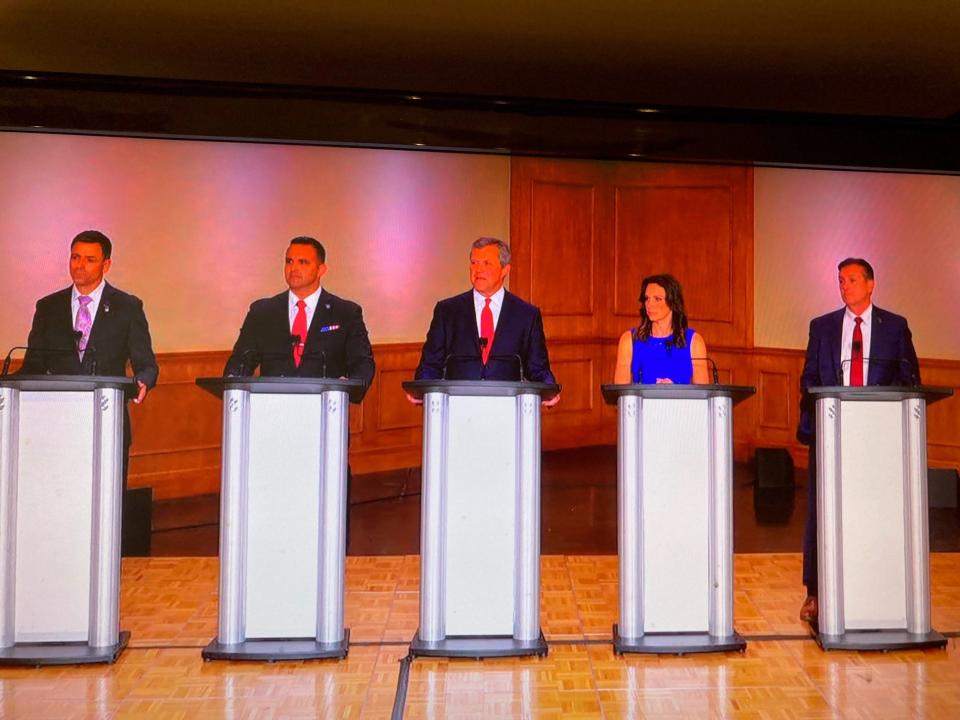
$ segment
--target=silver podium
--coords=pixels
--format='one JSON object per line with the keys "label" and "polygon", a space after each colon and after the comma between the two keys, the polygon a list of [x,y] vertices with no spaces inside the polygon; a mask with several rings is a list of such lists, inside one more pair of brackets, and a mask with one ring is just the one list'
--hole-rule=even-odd
{"label": "silver podium", "polygon": [[282,377],[198,378],[196,384],[223,399],[223,435],[219,557],[220,563],[218,635],[202,652],[203,659],[260,660],[293,660],[346,657],[350,632],[344,625],[345,531],[349,400],[363,397],[363,381]]}
{"label": "silver podium", "polygon": [[492,657],[548,654],[540,623],[540,402],[559,393],[558,385],[529,382],[452,380],[421,380],[402,384],[409,394],[424,401],[424,433],[422,466],[420,624],[409,651],[415,656],[465,657]]}
{"label": "silver podium", "polygon": [[815,387],[808,390],[816,405],[816,443],[818,547],[818,620],[813,632],[822,649],[878,650],[946,646],[946,638],[931,629],[927,480],[926,405],[952,395],[952,389],[927,387]]}
{"label": "silver podium", "polygon": [[0,665],[49,665],[114,662],[129,642],[129,633],[119,631],[120,537],[125,393],[134,393],[135,382],[130,378],[91,376],[35,376],[17,375],[0,378]]}
{"label": "silver podium", "polygon": [[615,653],[688,653],[743,650],[747,643],[733,628],[732,406],[755,393],[752,387],[713,385],[623,385],[602,385],[605,402],[618,407],[619,621],[613,628]]}

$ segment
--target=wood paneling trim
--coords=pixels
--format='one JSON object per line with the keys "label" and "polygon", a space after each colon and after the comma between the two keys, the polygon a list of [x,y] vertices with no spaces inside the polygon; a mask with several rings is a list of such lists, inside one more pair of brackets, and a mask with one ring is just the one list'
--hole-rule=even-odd
{"label": "wood paneling trim", "polygon": [[[158,358],[161,368],[160,382],[142,406],[131,406],[134,440],[131,456],[130,487],[152,486],[157,499],[216,492],[219,487],[221,402],[196,387],[189,387],[193,377],[219,375],[228,353],[220,352],[161,354]],[[748,460],[757,447],[787,447],[800,467],[807,464],[806,450],[794,437],[799,411],[799,376],[803,361],[802,350],[716,346],[710,349],[723,382],[758,387],[758,395],[738,405],[734,414],[734,446],[737,459]],[[351,419],[350,460],[354,474],[420,465],[422,409],[407,403],[399,384],[411,376],[419,355],[419,343],[375,345],[378,374],[362,406],[351,408],[360,420]],[[600,384],[611,382],[617,341],[612,338],[587,339],[571,336],[550,339],[550,357],[563,389],[559,407],[543,412],[543,449],[616,443],[616,412],[600,397]],[[928,454],[931,467],[960,467],[960,361],[923,360],[920,367],[925,384],[951,386],[959,394],[928,408]],[[406,412],[410,421],[396,422]],[[776,382],[764,382],[763,378],[776,378]]]}

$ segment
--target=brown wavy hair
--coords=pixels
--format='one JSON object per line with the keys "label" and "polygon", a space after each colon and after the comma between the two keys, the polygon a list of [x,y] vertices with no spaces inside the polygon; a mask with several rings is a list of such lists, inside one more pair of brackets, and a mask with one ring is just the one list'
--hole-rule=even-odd
{"label": "brown wavy hair", "polygon": [[649,339],[653,323],[647,315],[644,299],[649,285],[654,284],[661,286],[665,292],[665,301],[672,312],[672,337],[666,344],[680,348],[686,346],[686,333],[688,325],[680,283],[671,274],[659,274],[646,277],[642,281],[639,300],[640,304],[640,324],[635,328],[633,336],[635,340],[645,341]]}

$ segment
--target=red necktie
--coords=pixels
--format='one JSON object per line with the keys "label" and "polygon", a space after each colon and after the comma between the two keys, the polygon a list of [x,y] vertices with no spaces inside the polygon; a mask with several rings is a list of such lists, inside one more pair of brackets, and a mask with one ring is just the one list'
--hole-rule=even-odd
{"label": "red necktie", "polygon": [[490,307],[490,298],[486,298],[484,307],[481,312],[480,319],[480,337],[486,339],[486,343],[482,346],[482,363],[486,364],[492,347],[494,336],[494,323],[492,311]]}
{"label": "red necktie", "polygon": [[861,329],[862,317],[855,317],[855,328],[853,333],[850,375],[850,386],[863,386],[863,338]]}
{"label": "red necktie", "polygon": [[292,335],[299,336],[300,340],[293,348],[293,353],[295,364],[298,368],[303,357],[305,339],[307,334],[307,321],[305,309],[306,305],[305,301],[300,300],[296,303],[298,309],[292,327]]}

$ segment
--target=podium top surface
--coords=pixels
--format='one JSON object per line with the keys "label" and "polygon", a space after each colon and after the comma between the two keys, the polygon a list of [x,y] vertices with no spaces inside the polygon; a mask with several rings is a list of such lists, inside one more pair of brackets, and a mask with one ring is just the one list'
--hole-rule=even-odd
{"label": "podium top surface", "polygon": [[544,400],[549,400],[560,393],[560,386],[556,384],[522,381],[482,380],[432,380],[407,381],[402,384],[404,390],[417,399],[421,399],[425,394],[437,392],[455,396],[473,396],[506,397],[533,394],[539,395]]}
{"label": "podium top surface", "polygon": [[849,401],[897,401],[916,398],[924,399],[928,405],[954,395],[953,389],[948,387],[926,386],[907,387],[903,386],[821,386],[808,388],[808,394],[816,400],[828,398],[836,398]]}
{"label": "podium top surface", "polygon": [[122,376],[79,375],[29,375],[15,374],[0,377],[0,387],[11,387],[22,391],[45,392],[85,392],[101,389],[120,389],[128,396],[135,396],[137,385],[133,378]]}
{"label": "podium top surface", "polygon": [[337,378],[279,377],[246,376],[248,377],[219,377],[197,378],[196,383],[210,394],[221,398],[226,390],[245,390],[249,392],[270,395],[319,395],[326,392],[345,392],[352,402],[359,402],[363,399],[364,387],[363,380],[342,380]]}
{"label": "podium top surface", "polygon": [[364,381],[357,379],[339,379],[335,378],[239,376],[235,377],[204,377],[195,379],[196,384],[208,392],[220,398],[226,390],[242,390],[253,393],[268,394],[320,394],[333,391],[347,392],[350,401],[359,402],[363,395],[365,388]]}
{"label": "podium top surface", "polygon": [[660,384],[605,384],[600,386],[606,404],[616,405],[620,396],[637,396],[650,399],[707,399],[717,397],[730,397],[734,405],[755,394],[756,388],[749,386],[745,386],[710,384],[681,384],[664,383]]}

